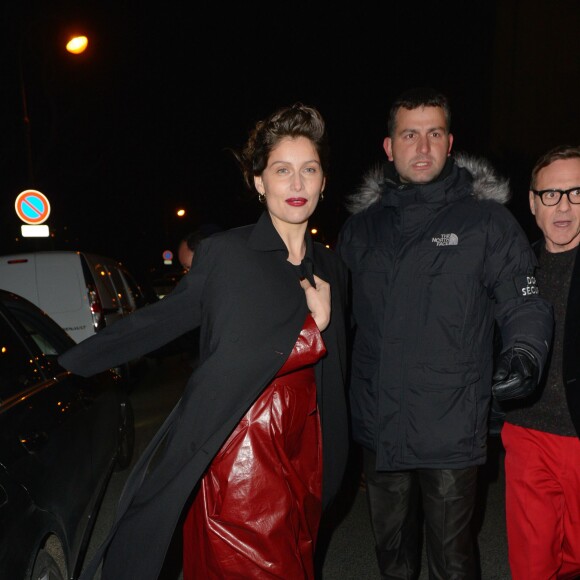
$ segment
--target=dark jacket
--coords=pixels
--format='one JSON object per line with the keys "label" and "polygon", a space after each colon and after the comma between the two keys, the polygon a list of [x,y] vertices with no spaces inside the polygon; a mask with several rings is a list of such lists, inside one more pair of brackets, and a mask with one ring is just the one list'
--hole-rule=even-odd
{"label": "dark jacket", "polygon": [[[106,547],[108,551],[103,567],[103,579],[156,579],[181,512],[196,483],[223,443],[245,413],[282,366],[292,350],[308,313],[305,296],[294,267],[287,260],[287,249],[274,228],[268,214],[264,212],[257,224],[220,233],[201,242],[190,271],[172,292],[156,304],[143,308],[75,347],[60,357],[61,364],[72,371],[86,376],[152,351],[194,327],[201,325],[200,363],[188,382],[182,397],[131,473],[121,497],[111,534],[82,578],[91,578]],[[315,365],[318,401],[323,431],[323,499],[326,506],[339,488],[346,463],[348,439],[344,386],[346,363],[345,329],[343,317],[346,294],[346,269],[336,254],[307,238],[306,264],[313,264],[314,273],[331,284],[332,322],[322,334],[328,354]],[[155,467],[145,476],[149,462],[163,438],[166,442],[163,455],[155,460]]]}
{"label": "dark jacket", "polygon": [[[568,408],[576,432],[580,438],[580,251],[577,251],[572,274],[566,308],[566,317],[564,327],[562,373]],[[545,242],[541,240],[532,244],[537,256],[539,256]]]}
{"label": "dark jacket", "polygon": [[352,306],[355,329],[350,394],[354,440],[377,453],[377,470],[394,470],[414,468],[464,468],[486,462],[487,426],[491,394],[493,327],[495,317],[502,332],[504,348],[524,342],[544,365],[552,332],[552,307],[538,295],[532,278],[537,261],[521,227],[502,203],[510,197],[507,182],[499,180],[485,163],[458,157],[449,160],[440,180],[422,185],[398,183],[391,163],[368,174],[363,188],[350,200],[353,214],[345,223],[339,237],[338,251],[352,273]]}

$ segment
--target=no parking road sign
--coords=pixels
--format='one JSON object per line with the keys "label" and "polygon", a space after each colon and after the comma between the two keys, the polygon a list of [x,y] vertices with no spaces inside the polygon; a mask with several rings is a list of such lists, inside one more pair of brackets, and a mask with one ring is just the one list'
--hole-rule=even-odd
{"label": "no parking road sign", "polygon": [[16,213],[21,220],[28,224],[34,225],[41,224],[46,221],[50,213],[50,205],[46,196],[37,190],[25,190],[17,196],[15,204]]}

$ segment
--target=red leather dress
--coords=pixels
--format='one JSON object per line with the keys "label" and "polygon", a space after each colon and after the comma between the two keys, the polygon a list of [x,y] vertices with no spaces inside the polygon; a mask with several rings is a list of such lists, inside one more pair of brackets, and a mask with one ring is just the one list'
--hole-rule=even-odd
{"label": "red leather dress", "polygon": [[279,578],[284,579],[314,579],[313,555],[321,515],[322,453],[320,422],[317,406],[315,378],[313,364],[327,352],[313,317],[308,316],[291,354],[272,382],[266,387],[224,444],[205,473],[183,527],[183,580]]}

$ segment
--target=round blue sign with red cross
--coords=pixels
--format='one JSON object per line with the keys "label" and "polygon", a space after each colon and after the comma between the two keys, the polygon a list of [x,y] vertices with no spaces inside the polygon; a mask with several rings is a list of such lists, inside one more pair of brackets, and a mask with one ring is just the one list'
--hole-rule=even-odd
{"label": "round blue sign with red cross", "polygon": [[173,259],[173,255],[172,251],[168,250],[165,250],[163,253],[163,259],[169,261]]}
{"label": "round blue sign with red cross", "polygon": [[41,224],[46,221],[50,213],[50,205],[46,196],[37,190],[25,190],[17,196],[15,204],[16,213],[21,220],[28,224],[34,225]]}

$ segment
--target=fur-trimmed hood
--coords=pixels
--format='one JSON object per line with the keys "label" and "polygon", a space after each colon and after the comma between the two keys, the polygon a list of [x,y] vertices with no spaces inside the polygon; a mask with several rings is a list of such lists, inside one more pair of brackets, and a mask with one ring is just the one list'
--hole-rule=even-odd
{"label": "fur-trimmed hood", "polygon": [[[511,196],[509,185],[509,179],[500,177],[488,161],[482,158],[478,158],[459,152],[453,155],[453,159],[457,167],[463,168],[471,174],[473,181],[473,190],[472,195],[478,200],[493,200],[499,203],[504,204],[508,202]],[[374,167],[364,176],[363,183],[356,192],[348,197],[345,204],[350,214],[357,214],[379,200],[386,184],[395,184],[385,174],[384,165],[380,164]]]}

